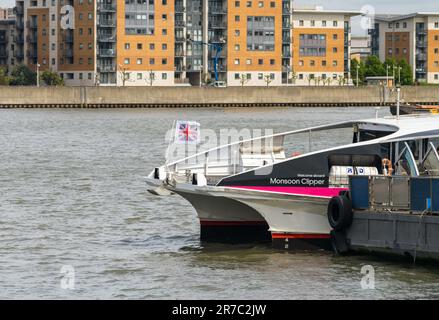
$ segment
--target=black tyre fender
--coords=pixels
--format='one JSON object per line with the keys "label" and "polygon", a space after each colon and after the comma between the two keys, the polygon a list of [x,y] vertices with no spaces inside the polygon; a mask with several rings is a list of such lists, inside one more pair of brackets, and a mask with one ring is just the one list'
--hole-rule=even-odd
{"label": "black tyre fender", "polygon": [[340,195],[334,197],[329,201],[327,213],[330,226],[336,231],[340,231],[346,229],[351,225],[353,217],[352,208],[352,204],[349,198],[345,195]]}

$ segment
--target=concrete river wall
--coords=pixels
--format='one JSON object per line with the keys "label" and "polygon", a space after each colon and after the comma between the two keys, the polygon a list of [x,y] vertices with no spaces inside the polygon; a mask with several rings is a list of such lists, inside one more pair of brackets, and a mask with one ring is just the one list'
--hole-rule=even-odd
{"label": "concrete river wall", "polygon": [[[115,107],[187,107],[256,106],[383,106],[395,103],[396,94],[394,91],[379,86],[361,87],[261,87],[230,87],[226,88],[170,87],[39,87],[8,87],[2,86],[0,90],[0,108],[37,107],[82,107],[86,108]],[[403,100],[410,103],[439,104],[439,87],[402,87],[401,96]]]}

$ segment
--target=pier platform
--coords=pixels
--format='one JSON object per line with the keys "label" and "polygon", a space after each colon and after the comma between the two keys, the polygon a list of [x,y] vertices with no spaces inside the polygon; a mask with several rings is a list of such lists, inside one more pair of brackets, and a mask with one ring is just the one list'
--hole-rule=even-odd
{"label": "pier platform", "polygon": [[352,176],[350,180],[350,197],[352,204],[352,224],[344,230],[332,231],[331,235],[334,248],[338,253],[347,253],[353,251],[383,253],[393,255],[407,256],[415,260],[421,258],[439,261],[439,177],[394,177],[372,176],[368,177]]}

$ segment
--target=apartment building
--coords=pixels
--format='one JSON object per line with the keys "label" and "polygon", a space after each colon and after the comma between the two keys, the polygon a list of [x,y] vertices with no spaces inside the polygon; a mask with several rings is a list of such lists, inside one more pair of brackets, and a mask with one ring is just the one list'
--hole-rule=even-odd
{"label": "apartment building", "polygon": [[357,12],[326,11],[321,8],[303,9],[293,8],[293,0],[63,0],[17,0],[14,11],[16,27],[14,57],[16,63],[23,63],[35,70],[51,70],[59,73],[68,85],[166,86],[181,85],[198,85],[215,80],[226,81],[229,86],[302,85],[311,84],[309,78],[333,79],[349,74],[350,19]]}
{"label": "apartment building", "polygon": [[379,56],[382,61],[389,58],[393,58],[397,60],[405,59],[412,67],[415,81],[435,84],[439,84],[439,13],[415,13],[406,15],[380,15],[375,18],[374,29],[370,30],[371,40],[372,54]]}
{"label": "apartment building", "polygon": [[0,68],[1,68],[7,71],[10,71],[16,62],[14,57],[12,53],[15,49],[15,20],[0,20]]}
{"label": "apartment building", "polygon": [[316,81],[321,84],[324,82],[330,85],[337,85],[341,79],[346,82],[350,82],[350,57],[351,35],[351,17],[361,14],[358,12],[324,10],[318,7],[314,9],[295,9],[293,13],[293,68],[295,84],[306,85],[314,84]]}

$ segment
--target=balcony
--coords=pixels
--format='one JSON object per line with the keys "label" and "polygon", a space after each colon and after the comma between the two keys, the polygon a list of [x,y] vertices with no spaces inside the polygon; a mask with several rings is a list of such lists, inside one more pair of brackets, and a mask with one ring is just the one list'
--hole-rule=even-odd
{"label": "balcony", "polygon": [[105,73],[106,73],[116,72],[116,68],[115,65],[102,65],[98,66],[98,72]]}
{"label": "balcony", "polygon": [[22,30],[24,29],[24,25],[23,21],[16,21],[16,29],[18,30]]}
{"label": "balcony", "polygon": [[218,35],[211,37],[209,38],[209,42],[214,43],[225,43],[226,41],[226,37],[224,36],[216,36]]}
{"label": "balcony", "polygon": [[38,38],[35,34],[34,36],[28,36],[26,37],[26,41],[27,43],[36,44],[38,42]]}
{"label": "balcony", "polygon": [[98,36],[98,40],[99,42],[108,43],[112,43],[116,42],[116,36],[109,34],[99,34]]}
{"label": "balcony", "polygon": [[64,56],[68,58],[72,58],[73,56],[73,51],[72,49],[68,49],[64,51]]}
{"label": "balcony", "polygon": [[103,57],[109,57],[109,58],[117,56],[116,55],[116,50],[114,49],[100,49],[98,52],[98,56]]}
{"label": "balcony", "polygon": [[175,21],[175,25],[176,29],[178,27],[182,28],[186,26],[186,22],[185,21],[181,21],[177,20]]}
{"label": "balcony", "polygon": [[183,13],[187,10],[186,9],[185,7],[180,5],[176,5],[175,8],[175,12],[178,13]]}
{"label": "balcony", "polygon": [[36,50],[28,50],[27,53],[27,57],[31,59],[35,59],[39,56],[38,55]]}
{"label": "balcony", "polygon": [[182,36],[175,36],[175,41],[178,42],[185,42],[186,40],[186,38]]}
{"label": "balcony", "polygon": [[38,25],[36,21],[28,21],[27,23],[27,27],[31,29],[37,29],[38,27]]}
{"label": "balcony", "polygon": [[175,52],[175,57],[184,57],[185,55],[183,51],[181,50],[179,50]]}
{"label": "balcony", "polygon": [[216,15],[226,15],[227,13],[227,9],[226,9],[222,7],[213,6],[215,7],[210,7],[209,10],[209,14]]}
{"label": "balcony", "polygon": [[417,41],[416,43],[416,47],[421,48],[427,48],[428,44],[427,41]]}
{"label": "balcony", "polygon": [[63,37],[63,41],[66,43],[73,43],[74,40],[73,35],[66,35]]}
{"label": "balcony", "polygon": [[101,27],[112,27],[110,28],[116,27],[116,21],[112,19],[100,19],[98,23],[98,26]]}
{"label": "balcony", "polygon": [[177,72],[181,72],[186,71],[186,67],[182,65],[179,65],[175,66],[175,71]]}
{"label": "balcony", "polygon": [[416,60],[419,61],[427,61],[427,54],[423,53],[418,53],[416,56]]}
{"label": "balcony", "polygon": [[97,7],[98,12],[105,13],[115,13],[116,11],[116,6],[112,4],[102,3]]}
{"label": "balcony", "polygon": [[210,22],[208,27],[210,28],[208,29],[227,29],[227,22],[223,21],[212,21],[214,22]]}
{"label": "balcony", "polygon": [[24,8],[22,6],[18,6],[13,9],[14,14],[18,16],[19,15],[24,15]]}
{"label": "balcony", "polygon": [[18,44],[24,44],[24,39],[23,35],[19,35],[15,37],[15,42]]}
{"label": "balcony", "polygon": [[19,50],[16,50],[14,54],[14,55],[17,59],[22,60],[24,58],[24,54],[23,51]]}

